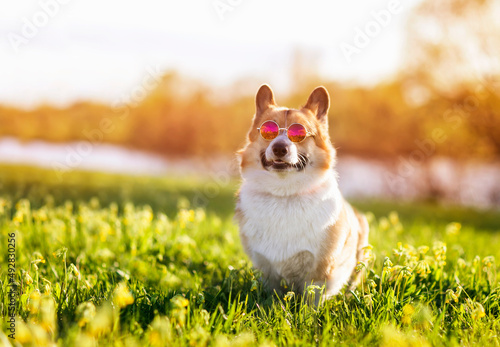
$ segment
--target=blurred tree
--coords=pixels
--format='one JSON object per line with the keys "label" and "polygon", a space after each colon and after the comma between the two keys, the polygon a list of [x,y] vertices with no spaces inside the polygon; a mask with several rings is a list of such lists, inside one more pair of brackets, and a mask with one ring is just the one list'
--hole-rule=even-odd
{"label": "blurred tree", "polygon": [[[350,154],[368,157],[391,158],[407,157],[426,146],[426,160],[434,154],[466,159],[470,158],[489,159],[500,156],[500,20],[500,0],[424,0],[414,11],[408,24],[406,58],[403,70],[392,80],[368,87],[355,86],[324,80],[317,71],[318,58],[316,52],[295,50],[290,56],[290,97],[278,96],[279,104],[297,108],[305,103],[310,92],[318,85],[326,85],[332,97],[330,113],[330,135],[340,154]],[[69,141],[94,139],[155,152],[168,156],[207,156],[221,154],[229,155],[243,145],[254,111],[254,95],[259,83],[257,76],[241,80],[227,88],[211,88],[199,81],[171,72],[165,75],[154,90],[144,98],[118,108],[91,102],[81,102],[64,109],[44,105],[33,110],[22,110],[0,105],[0,136],[13,135],[25,140],[40,139],[51,141]],[[437,140],[435,133],[441,134]]]}
{"label": "blurred tree", "polygon": [[[426,0],[414,10],[408,23],[406,67],[402,75],[404,89],[408,99],[417,105],[425,104],[429,106],[436,103],[428,99],[439,99],[439,103],[447,106],[439,113],[430,113],[440,118],[430,123],[438,123],[444,119],[444,126],[453,129],[455,136],[462,136],[459,149],[489,157],[500,157],[500,115],[498,105],[498,100],[500,93],[500,11],[500,2],[496,0],[442,0],[438,1]],[[472,150],[464,148],[465,144],[476,147]],[[470,131],[477,133],[475,138],[468,135]],[[448,145],[457,143],[456,139],[452,139]]]}
{"label": "blurred tree", "polygon": [[412,14],[408,23],[406,46],[406,64],[404,74],[418,84],[442,95],[451,95],[465,86],[476,85],[480,83],[486,87],[498,90],[500,86],[500,20],[500,2],[496,0],[442,0],[438,1],[426,0],[416,8]]}

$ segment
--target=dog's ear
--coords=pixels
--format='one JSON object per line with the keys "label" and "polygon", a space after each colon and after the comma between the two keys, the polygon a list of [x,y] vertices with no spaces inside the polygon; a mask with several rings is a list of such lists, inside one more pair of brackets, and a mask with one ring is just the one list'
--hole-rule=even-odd
{"label": "dog's ear", "polygon": [[308,109],[314,113],[319,121],[325,124],[328,124],[328,118],[327,116],[330,104],[330,98],[328,93],[325,87],[321,86],[315,89],[310,95],[306,104],[304,107]]}
{"label": "dog's ear", "polygon": [[276,106],[275,102],[273,92],[269,85],[265,84],[263,84],[259,89],[256,95],[256,114],[260,114],[261,113],[271,106]]}

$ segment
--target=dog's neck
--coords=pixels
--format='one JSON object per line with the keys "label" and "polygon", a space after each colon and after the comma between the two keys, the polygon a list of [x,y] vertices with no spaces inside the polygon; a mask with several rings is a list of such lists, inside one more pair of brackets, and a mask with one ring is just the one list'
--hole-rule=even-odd
{"label": "dog's neck", "polygon": [[332,169],[319,174],[315,173],[288,174],[281,177],[268,172],[260,171],[249,173],[243,176],[242,190],[250,191],[257,194],[270,195],[277,197],[308,196],[319,194],[324,195],[336,194],[339,192],[336,172]]}

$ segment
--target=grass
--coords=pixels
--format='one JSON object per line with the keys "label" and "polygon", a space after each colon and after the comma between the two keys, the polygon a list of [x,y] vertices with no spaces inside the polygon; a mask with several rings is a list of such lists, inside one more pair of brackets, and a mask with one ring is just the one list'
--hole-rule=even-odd
{"label": "grass", "polygon": [[273,296],[262,287],[259,273],[253,270],[240,245],[237,228],[232,221],[234,183],[192,178],[171,178],[159,179],[83,173],[67,174],[63,182],[58,182],[52,172],[46,170],[5,166],[0,168],[0,245],[7,253],[10,234],[14,233],[16,246],[15,275],[19,296],[16,300],[16,341],[8,339],[9,276],[7,258],[0,259],[0,313],[4,318],[2,342],[36,346],[50,345],[75,346],[113,345],[120,346],[167,346],[340,345],[420,346],[433,345],[500,345],[500,285],[496,260],[500,258],[500,213],[424,204],[401,204],[359,201],[356,205],[369,213],[372,249],[366,249],[369,261],[357,267],[367,269],[362,282],[352,294],[344,292],[318,307],[304,303],[299,295],[290,293],[282,297]]}

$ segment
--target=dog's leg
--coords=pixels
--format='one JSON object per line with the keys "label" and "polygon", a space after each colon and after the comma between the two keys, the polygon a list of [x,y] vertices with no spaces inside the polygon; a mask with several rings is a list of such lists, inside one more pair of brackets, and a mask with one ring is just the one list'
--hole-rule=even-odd
{"label": "dog's leg", "polygon": [[283,293],[280,284],[282,277],[278,274],[276,270],[270,261],[265,257],[259,253],[255,252],[252,257],[253,262],[255,267],[262,271],[263,275],[264,285],[266,289],[268,289],[272,295],[275,291],[279,294]]}
{"label": "dog's leg", "polygon": [[303,251],[296,254],[290,258],[280,264],[280,271],[281,275],[287,282],[292,288],[291,289],[301,294],[304,289],[304,286],[310,284],[311,279],[310,276],[314,263],[314,257],[312,253],[308,251]]}

